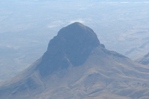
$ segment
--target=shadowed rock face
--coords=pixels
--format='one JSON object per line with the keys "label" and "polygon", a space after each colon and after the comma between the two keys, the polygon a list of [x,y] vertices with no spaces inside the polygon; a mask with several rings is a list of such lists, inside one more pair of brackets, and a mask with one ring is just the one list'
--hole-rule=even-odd
{"label": "shadowed rock face", "polygon": [[138,60],[138,62],[144,65],[149,65],[149,53],[142,58],[143,59]]}
{"label": "shadowed rock face", "polygon": [[92,50],[96,47],[100,45],[102,46],[99,41],[96,35],[93,30],[88,27],[83,25],[80,23],[77,22],[61,29],[58,33],[58,35],[53,38],[50,42],[48,46],[48,48],[44,55],[43,55],[41,63],[36,67],[39,69],[41,75],[44,76],[51,73],[56,70],[59,69],[67,68],[70,65],[74,66],[78,66],[84,63],[90,54]]}

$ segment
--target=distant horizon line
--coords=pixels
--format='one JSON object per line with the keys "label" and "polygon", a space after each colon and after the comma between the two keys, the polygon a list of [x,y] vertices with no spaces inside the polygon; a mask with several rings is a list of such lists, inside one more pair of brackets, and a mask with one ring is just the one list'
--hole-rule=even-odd
{"label": "distant horizon line", "polygon": [[[149,3],[149,1],[145,1],[141,2],[141,1],[136,2],[128,1],[124,2],[126,1],[117,1],[111,2],[113,1],[108,1],[106,2],[99,2],[102,3]],[[97,2],[98,2],[98,1],[97,0]]]}

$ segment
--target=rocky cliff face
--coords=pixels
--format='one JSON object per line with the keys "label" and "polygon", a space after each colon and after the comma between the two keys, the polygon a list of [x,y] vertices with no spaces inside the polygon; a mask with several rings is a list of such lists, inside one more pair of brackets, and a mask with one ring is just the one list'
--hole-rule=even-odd
{"label": "rocky cliff face", "polygon": [[37,70],[38,68],[42,76],[44,76],[53,72],[58,69],[67,68],[71,65],[74,66],[79,66],[83,64],[85,62],[92,51],[92,50],[98,46],[102,46],[101,45],[96,35],[93,30],[88,27],[83,25],[80,23],[77,22],[61,29],[58,33],[58,35],[53,38],[50,42],[48,46],[48,48],[44,55],[43,55],[41,63],[37,66]]}

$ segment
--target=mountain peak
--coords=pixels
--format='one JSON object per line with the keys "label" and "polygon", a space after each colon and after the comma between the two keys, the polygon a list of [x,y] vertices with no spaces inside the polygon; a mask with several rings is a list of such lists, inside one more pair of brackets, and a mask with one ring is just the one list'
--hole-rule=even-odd
{"label": "mountain peak", "polygon": [[67,26],[75,26],[86,27],[86,26],[79,22],[76,22],[72,23],[69,25]]}
{"label": "mountain peak", "polygon": [[[93,39],[97,41],[98,44],[99,42],[99,41],[96,35],[92,29],[86,26],[81,23],[77,22],[76,22],[74,23],[73,23],[63,28],[58,32],[58,36],[68,36],[66,35],[70,36],[71,35],[79,37],[79,36],[83,36],[87,37],[88,35],[88,38]],[[83,39],[83,38],[84,37],[80,38]]]}
{"label": "mountain peak", "polygon": [[98,39],[96,34],[95,34],[93,30],[86,26],[78,22],[75,22],[61,29],[58,33],[58,35],[53,38],[50,42],[48,46],[48,48],[44,55],[43,55],[41,63],[38,66],[39,72],[40,70],[41,75],[46,75],[58,69],[66,68],[71,65],[74,66],[78,66],[83,64],[86,60],[94,48],[100,45],[101,45]]}
{"label": "mountain peak", "polygon": [[127,58],[122,55],[104,48],[97,38],[96,34],[88,27],[81,24],[81,26],[75,23],[62,28],[58,33],[58,35],[53,38],[50,42],[47,50],[42,57],[38,60],[30,67],[26,70],[10,81],[6,82],[2,85],[0,85],[0,99],[57,99],[61,98],[62,99],[69,99],[73,98],[78,99],[149,99],[149,67],[138,64]]}
{"label": "mountain peak", "polygon": [[86,29],[90,27],[88,27],[83,24],[79,22],[73,22],[75,23],[72,23],[66,27],[69,28],[79,28]]}

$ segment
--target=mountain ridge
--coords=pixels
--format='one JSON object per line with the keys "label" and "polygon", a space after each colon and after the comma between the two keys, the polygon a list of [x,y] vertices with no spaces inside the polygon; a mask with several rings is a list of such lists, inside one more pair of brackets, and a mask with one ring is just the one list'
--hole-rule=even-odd
{"label": "mountain ridge", "polygon": [[145,55],[141,58],[136,61],[139,62],[141,64],[145,65],[149,65],[149,53]]}
{"label": "mountain ridge", "polygon": [[[109,98],[110,99],[149,99],[149,68],[143,65],[139,64],[120,54],[116,52],[110,51],[104,47],[104,45],[100,43],[95,33],[89,28],[80,23],[75,23],[63,28],[59,31],[57,36],[52,39],[49,44],[47,50],[44,55],[31,66],[21,74],[6,83],[0,87],[0,98],[5,99],[65,99],[105,99]],[[81,62],[77,60],[79,56],[84,58]],[[69,45],[74,45],[74,48]],[[65,32],[61,32],[62,29]],[[54,41],[54,44],[50,43]],[[82,46],[80,42],[84,44]]]}

